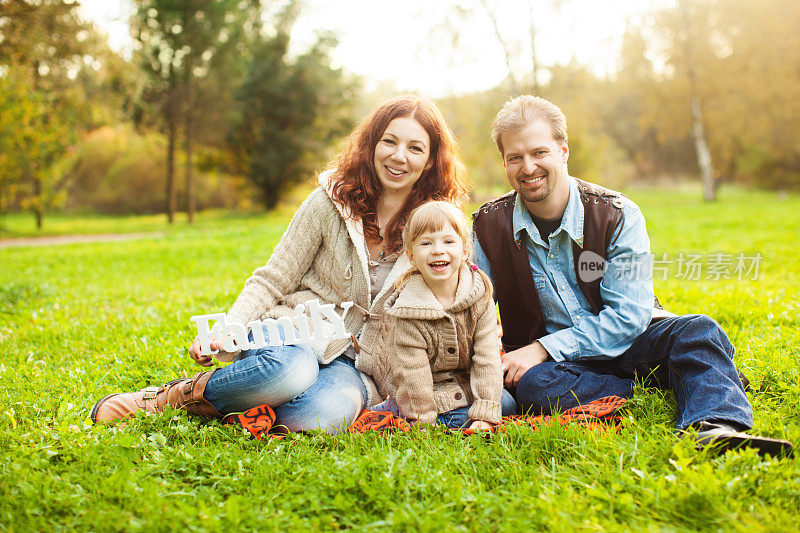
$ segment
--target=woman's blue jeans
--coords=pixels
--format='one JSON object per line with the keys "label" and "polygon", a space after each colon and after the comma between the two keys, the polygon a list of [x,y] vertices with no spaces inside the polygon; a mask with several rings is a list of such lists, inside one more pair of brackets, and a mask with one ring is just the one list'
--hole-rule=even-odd
{"label": "woman's blue jeans", "polygon": [[608,395],[631,397],[634,380],[638,379],[649,385],[674,391],[678,410],[676,425],[681,430],[699,421],[724,421],[748,428],[752,427],[752,409],[733,361],[734,348],[725,333],[713,319],[704,315],[685,315],[663,319],[653,323],[638,337],[627,351],[614,359],[589,362],[557,362],[550,360],[535,366],[526,372],[517,384],[515,395],[521,411],[548,415],[554,408],[565,410]]}
{"label": "woman's blue jeans", "polygon": [[367,391],[351,358],[341,356],[326,365],[320,365],[310,347],[303,344],[270,346],[241,352],[231,364],[214,372],[206,386],[204,397],[223,415],[242,411],[266,403],[274,409],[277,419],[276,424],[284,427],[293,432],[318,429],[333,433],[337,433],[347,428],[364,408],[367,398]]}

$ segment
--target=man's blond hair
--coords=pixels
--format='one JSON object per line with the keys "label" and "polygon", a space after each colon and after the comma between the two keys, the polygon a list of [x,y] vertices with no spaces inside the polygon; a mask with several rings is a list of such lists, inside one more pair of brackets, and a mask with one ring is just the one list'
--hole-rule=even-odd
{"label": "man's blond hair", "polygon": [[549,124],[554,138],[559,143],[567,140],[567,129],[566,118],[558,106],[545,99],[529,95],[522,95],[507,101],[493,120],[491,134],[502,156],[504,150],[501,137],[503,133],[512,133],[521,131],[537,120],[542,120]]}

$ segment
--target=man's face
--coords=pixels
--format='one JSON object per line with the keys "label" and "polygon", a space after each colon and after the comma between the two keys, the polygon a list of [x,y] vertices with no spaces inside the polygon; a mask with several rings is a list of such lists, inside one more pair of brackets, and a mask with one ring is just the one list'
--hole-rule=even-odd
{"label": "man's face", "polygon": [[566,181],[568,177],[566,165],[569,153],[566,141],[559,142],[554,139],[550,126],[544,120],[536,120],[519,132],[503,133],[501,138],[504,151],[503,157],[507,178],[512,188],[521,196],[529,210],[541,203],[545,203],[559,184]]}

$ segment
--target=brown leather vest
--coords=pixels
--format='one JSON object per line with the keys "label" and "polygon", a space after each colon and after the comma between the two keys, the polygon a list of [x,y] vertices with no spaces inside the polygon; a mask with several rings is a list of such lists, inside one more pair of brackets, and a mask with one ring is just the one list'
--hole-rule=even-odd
{"label": "brown leather vest", "polygon": [[[485,204],[473,213],[473,230],[491,266],[494,280],[495,297],[499,303],[500,315],[503,328],[502,342],[505,350],[509,351],[525,346],[546,335],[545,322],[535,287],[526,244],[514,239],[512,218],[516,192],[512,192]],[[584,212],[583,248],[573,241],[574,266],[580,290],[590,304],[593,312],[596,316],[604,306],[600,292],[600,278],[591,282],[584,282],[578,274],[579,257],[582,252],[592,251],[605,261],[607,251],[615,236],[615,232],[623,217],[621,194],[603,187],[576,179]]]}

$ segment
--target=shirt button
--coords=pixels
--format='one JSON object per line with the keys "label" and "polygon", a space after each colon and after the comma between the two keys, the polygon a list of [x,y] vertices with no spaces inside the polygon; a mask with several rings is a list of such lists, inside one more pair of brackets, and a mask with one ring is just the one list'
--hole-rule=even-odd
{"label": "shirt button", "polygon": [[565,285],[562,285],[561,288],[561,290],[565,290]]}
{"label": "shirt button", "polygon": [[554,254],[550,253],[552,254],[549,254],[549,258],[552,259],[554,258]]}
{"label": "shirt button", "polygon": [[577,316],[576,318],[576,322],[579,321],[580,321],[581,317],[582,316]]}
{"label": "shirt button", "polygon": [[454,347],[450,347],[447,349],[448,353],[452,354],[456,351]]}
{"label": "shirt button", "polygon": [[461,394],[463,393],[457,392],[454,396],[456,400],[458,400],[462,399],[463,395]]}

